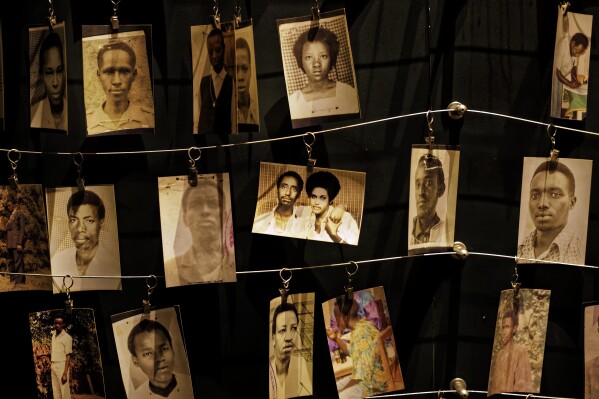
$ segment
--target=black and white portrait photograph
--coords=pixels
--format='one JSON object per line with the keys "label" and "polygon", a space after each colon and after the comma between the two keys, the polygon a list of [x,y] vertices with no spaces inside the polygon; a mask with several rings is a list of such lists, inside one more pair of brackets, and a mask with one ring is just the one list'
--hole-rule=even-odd
{"label": "black and white portrait photograph", "polygon": [[123,383],[128,399],[166,398],[171,399],[194,399],[191,376],[186,352],[179,307],[173,306],[151,310],[149,314],[144,314],[142,309],[135,310],[111,316],[115,341]]}
{"label": "black and white portrait photograph", "polygon": [[504,392],[539,393],[540,389],[551,291],[547,290],[535,289],[519,289],[516,298],[513,289],[501,291],[495,331],[488,386],[488,396]]}
{"label": "black and white portrait photograph", "polygon": [[155,127],[152,71],[151,26],[121,26],[118,33],[112,33],[110,26],[83,26],[82,48],[85,110],[86,110],[87,136],[114,134],[145,133],[153,133]]}
{"label": "black and white portrait photograph", "polygon": [[29,318],[37,392],[36,398],[43,399],[51,398],[58,399],[98,399],[105,398],[105,390],[102,364],[94,313],[93,309],[74,308],[71,313],[65,313],[63,309],[52,310],[30,313]]}
{"label": "black and white portrait photograph", "polygon": [[428,145],[414,145],[412,149],[410,175],[410,185],[408,231],[408,253],[413,254],[442,251],[453,247],[454,238],[460,151],[446,146],[434,146],[432,151]]}
{"label": "black and white portrait photograph", "polygon": [[385,294],[382,285],[366,289],[354,291],[352,296],[345,293],[322,304],[330,358],[332,363],[338,392],[340,399],[351,399],[368,397],[391,391],[401,390],[405,388]]}
{"label": "black and white portrait photograph", "polygon": [[236,45],[233,23],[223,23],[220,28],[215,28],[212,24],[191,26],[191,41],[193,82],[193,134],[230,134],[236,132],[236,119],[237,111],[235,83],[236,69],[235,51]]}
{"label": "black and white portrait photograph", "polygon": [[283,65],[291,118],[293,128],[317,125],[324,122],[346,120],[360,117],[360,105],[346,18],[344,9],[320,14],[319,23],[315,24],[311,15],[301,17],[277,20]]}
{"label": "black and white portrait photograph", "polygon": [[246,21],[241,21],[239,27],[235,28],[234,32],[235,42],[235,95],[237,107],[236,120],[236,133],[251,132],[259,132],[260,128],[260,121],[258,91],[257,74],[255,58],[253,28],[251,19]]}
{"label": "black and white portrait photograph", "polygon": [[65,33],[64,23],[54,25],[52,29],[47,26],[29,28],[29,67],[30,89],[30,127],[57,130],[66,132],[68,128],[67,76]]}
{"label": "black and white portrait photograph", "polygon": [[270,301],[269,332],[269,399],[285,399],[312,395],[313,367],[314,317],[315,297],[314,293],[289,294],[284,302],[280,295]]}
{"label": "black and white portrait photograph", "polygon": [[[80,190],[76,187],[46,188],[50,245],[51,266],[53,278],[53,293],[65,292],[67,287],[71,291],[106,290],[121,290],[121,272],[119,252],[118,231],[114,189],[112,185],[85,186],[85,190]],[[67,275],[73,277],[67,281],[61,277]],[[99,278],[86,276],[108,276]]]}
{"label": "black and white portrait photograph", "polygon": [[[0,274],[0,292],[23,290],[52,290],[52,285],[49,252],[49,246],[44,195],[41,184],[19,184],[18,190],[11,186],[0,186],[0,262],[2,271],[15,274]],[[26,275],[30,273],[36,275]]]}
{"label": "black and white portrait photograph", "polygon": [[555,162],[543,157],[524,157],[517,255],[517,263],[535,263],[535,260],[576,264],[585,264],[585,257],[590,199],[592,160],[560,158]]}
{"label": "black and white portrait photograph", "polygon": [[599,397],[599,302],[596,301],[583,304],[584,310],[584,399],[591,399]]}
{"label": "black and white portrait photograph", "polygon": [[322,168],[314,168],[313,174],[308,174],[305,166],[261,162],[257,203],[252,233],[273,235],[352,245],[358,245],[363,208],[366,174],[359,172]]}
{"label": "black and white portrait photograph", "polygon": [[198,175],[197,184],[190,184],[187,176],[158,177],[159,201],[166,287],[205,283],[236,282],[236,272],[233,223],[229,177],[228,173]]}
{"label": "black and white portrait photograph", "polygon": [[557,118],[575,120],[582,120],[586,118],[587,108],[587,100],[589,85],[589,69],[591,57],[591,37],[593,16],[570,12],[563,12],[558,5],[556,34],[553,67],[552,83],[551,116]]}

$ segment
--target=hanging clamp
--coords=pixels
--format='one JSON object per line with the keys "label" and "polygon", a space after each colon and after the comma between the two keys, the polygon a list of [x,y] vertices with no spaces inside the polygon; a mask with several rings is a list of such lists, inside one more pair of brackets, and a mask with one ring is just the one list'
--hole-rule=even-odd
{"label": "hanging clamp", "polygon": [[[189,165],[188,182],[191,187],[196,187],[198,183],[198,171],[195,163],[200,159],[201,155],[201,149],[197,147],[190,147],[188,150],[188,159]],[[193,156],[191,152],[195,150],[199,151],[197,157]]]}
{"label": "hanging clamp", "polygon": [[570,2],[566,1],[560,1],[559,6],[561,12],[564,17],[567,13],[567,9],[569,8],[570,4]]}
{"label": "hanging clamp", "polygon": [[53,3],[53,0],[49,0],[49,13],[48,20],[50,29],[53,29],[54,25],[56,25],[57,21],[55,14]]}
{"label": "hanging clamp", "polygon": [[85,181],[83,177],[82,176],[82,172],[83,154],[80,152],[73,154],[73,160],[76,166],[78,176],[76,180],[76,183],[79,191],[85,191]]}
{"label": "hanging clamp", "polygon": [[155,275],[151,275],[146,278],[147,294],[147,299],[142,300],[143,308],[143,313],[147,315],[148,314],[150,313],[150,306],[151,308],[150,298],[153,292],[157,285],[157,279]]}
{"label": "hanging clamp", "polygon": [[[16,171],[18,162],[21,158],[21,153],[16,149],[12,149],[7,152],[7,157],[11,165],[12,171],[12,175],[8,177],[9,182],[14,189],[18,189],[18,185],[19,183]],[[15,157],[11,157],[12,153],[16,153]]]}
{"label": "hanging clamp", "polygon": [[312,18],[313,22],[317,22],[318,23],[320,19],[320,8],[319,10],[318,0],[316,0],[314,1],[314,5],[311,9],[312,14]]}
{"label": "hanging clamp", "polygon": [[117,14],[118,8],[121,1],[122,0],[111,0],[111,1],[113,5],[113,15],[110,19],[111,25],[113,31],[118,31],[119,29],[119,20]]}
{"label": "hanging clamp", "polygon": [[518,295],[519,290],[521,286],[521,283],[518,281],[519,277],[518,273],[518,269],[517,264],[514,268],[514,272],[513,277],[511,283],[512,288],[514,291],[514,297],[515,299]]}
{"label": "hanging clamp", "polygon": [[[344,289],[346,293],[346,297],[349,299],[353,299],[353,292],[354,292],[352,284],[352,278],[358,271],[359,267],[357,263],[353,261],[351,261],[345,266],[348,279],[348,283],[344,288]],[[353,271],[348,268],[349,265],[355,266],[354,267]]]}
{"label": "hanging clamp", "polygon": [[434,144],[435,139],[433,130],[432,126],[434,119],[433,114],[432,116],[431,110],[428,110],[426,114],[427,123],[428,131],[428,135],[425,139],[426,142],[429,146],[429,151],[431,151],[432,152]]}
{"label": "hanging clamp", "polygon": [[[289,283],[292,277],[292,271],[286,268],[284,268],[280,270],[279,274],[282,281],[282,286],[279,290],[281,297],[281,303],[286,303],[289,293]],[[290,277],[286,278],[282,275],[286,272],[290,273],[289,274],[289,276]]]}
{"label": "hanging clamp", "polygon": [[234,14],[234,23],[235,29],[238,29],[242,20],[241,12],[241,8],[238,3],[235,7]]}
{"label": "hanging clamp", "polygon": [[[63,277],[63,288],[66,294],[67,298],[68,299],[64,302],[65,304],[65,312],[68,314],[72,314],[73,308],[73,301],[70,296],[70,288],[72,288],[74,282],[72,276],[70,275],[66,275],[64,276]],[[67,285],[67,278],[70,279],[70,284]]]}
{"label": "hanging clamp", "polygon": [[557,129],[555,125],[551,124],[550,123],[547,127],[547,133],[550,139],[551,145],[550,158],[550,162],[553,163],[559,162],[558,161],[559,150],[556,149],[556,138]]}
{"label": "hanging clamp", "polygon": [[[313,148],[311,147],[315,144],[316,137],[313,132],[308,132],[303,136],[303,140],[307,151],[308,156],[307,167],[307,172],[308,174],[312,174],[314,170],[314,168],[316,164],[316,159],[313,159],[311,156]],[[306,140],[307,135],[312,137],[312,140],[309,144]]]}
{"label": "hanging clamp", "polygon": [[212,16],[214,28],[221,29],[221,22],[218,4],[218,0],[214,0],[213,5],[213,14]]}

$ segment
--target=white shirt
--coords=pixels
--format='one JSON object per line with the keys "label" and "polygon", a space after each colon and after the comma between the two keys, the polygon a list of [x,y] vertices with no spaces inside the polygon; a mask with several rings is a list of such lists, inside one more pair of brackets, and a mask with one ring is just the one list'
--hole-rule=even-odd
{"label": "white shirt", "polygon": [[55,331],[52,332],[51,352],[51,362],[62,362],[66,361],[68,355],[72,354],[72,337],[63,329],[60,334],[57,336]]}
{"label": "white shirt", "polygon": [[227,74],[225,68],[223,67],[220,72],[221,73],[216,73],[212,67],[211,68],[211,76],[214,89],[214,92],[215,98],[218,98],[225,78]]}

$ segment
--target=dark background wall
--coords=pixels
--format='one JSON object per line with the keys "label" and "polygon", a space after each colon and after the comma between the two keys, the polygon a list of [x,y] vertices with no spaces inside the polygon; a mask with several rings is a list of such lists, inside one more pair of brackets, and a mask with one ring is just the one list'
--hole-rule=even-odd
{"label": "dark background wall", "polygon": [[[394,257],[407,254],[410,145],[425,142],[426,118],[419,116],[341,130],[317,137],[314,153],[318,166],[367,172],[364,216],[359,247],[353,247],[250,234],[257,194],[259,161],[305,164],[306,154],[301,138],[270,143],[202,151],[200,172],[229,172],[232,180],[238,283],[165,289],[163,279],[151,298],[154,306],[180,305],[196,398],[267,397],[268,301],[279,293],[280,281],[278,272],[250,273],[255,271]],[[548,122],[557,1],[430,0],[431,48],[430,65],[426,43],[426,3],[420,0],[321,1],[321,11],[346,8],[364,121],[447,107],[455,99],[473,108]],[[1,11],[4,54],[6,128],[0,139],[1,147],[50,152],[142,151],[203,146],[287,136],[305,131],[291,129],[275,19],[309,14],[313,1],[241,1],[242,16],[253,18],[261,114],[261,132],[230,137],[193,137],[190,26],[210,23],[212,1],[172,0],[124,0],[118,9],[121,24],[152,24],[156,130],[154,135],[86,138],[81,59],[81,25],[107,24],[113,10],[111,1],[55,1],[56,14],[67,26],[69,121],[69,136],[30,131],[28,121],[27,27],[43,23],[49,6],[46,1],[21,0],[13,12]],[[463,377],[472,389],[486,390],[500,290],[509,288],[515,263],[509,259],[472,255],[463,262],[448,256],[422,257],[363,264],[353,282],[356,289],[385,286],[407,392],[446,389],[453,376]],[[437,113],[433,125],[438,143],[461,144],[456,235],[472,251],[514,256],[516,251],[523,156],[547,156],[550,147],[545,127],[472,112],[457,122]],[[88,184],[115,184],[123,275],[163,275],[156,176],[186,174],[187,154],[183,152],[86,156],[82,170]],[[597,298],[597,269],[549,265],[526,265],[519,269],[523,287],[552,290],[541,390],[543,395],[582,397],[583,348],[582,303]],[[64,296],[41,292],[1,293],[0,299],[4,315],[0,338],[6,347],[1,377],[4,392],[18,388],[18,397],[35,397],[35,384],[27,313],[63,307]],[[109,315],[139,307],[145,296],[145,280],[126,279],[121,292],[73,293],[75,306],[95,309],[108,398],[124,397]],[[53,186],[74,185],[76,171],[71,156],[24,154],[18,169],[21,182]],[[347,281],[343,266],[294,271],[291,292],[315,292],[318,304],[341,293]],[[315,307],[314,397],[335,398],[336,390],[328,356],[321,310]],[[563,157],[599,160],[598,138],[559,129],[556,143]],[[599,132],[599,100],[594,95],[599,84],[596,39],[591,44],[589,112],[585,122],[570,122],[568,126]],[[591,205],[586,263],[599,266],[599,214]],[[597,5],[579,0],[570,10],[597,15]],[[231,20],[236,3],[220,1],[222,20]],[[591,203],[598,202],[599,172],[594,161]],[[360,120],[312,128],[313,130],[349,125]],[[10,175],[8,160],[0,174]]]}

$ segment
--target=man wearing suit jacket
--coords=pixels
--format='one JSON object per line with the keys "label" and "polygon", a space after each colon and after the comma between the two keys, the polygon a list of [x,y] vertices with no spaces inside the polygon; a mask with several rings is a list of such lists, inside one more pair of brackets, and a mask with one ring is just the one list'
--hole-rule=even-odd
{"label": "man wearing suit jacket", "polygon": [[[19,205],[12,202],[7,202],[7,209],[11,214],[6,226],[7,236],[7,247],[9,254],[9,271],[12,273],[24,273],[23,246],[24,242],[26,218],[25,217],[19,208]],[[16,284],[24,284],[26,279],[24,274],[16,275],[10,274],[10,281]]]}

